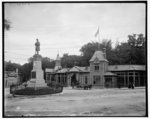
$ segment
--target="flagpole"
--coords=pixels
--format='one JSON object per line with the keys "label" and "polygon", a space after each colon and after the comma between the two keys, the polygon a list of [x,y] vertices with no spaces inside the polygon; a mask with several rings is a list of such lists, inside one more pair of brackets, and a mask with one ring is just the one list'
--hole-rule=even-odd
{"label": "flagpole", "polygon": [[[98,44],[99,42],[98,50],[100,50],[100,33],[98,32]],[[98,31],[99,31],[99,25],[98,27]]]}
{"label": "flagpole", "polygon": [[96,41],[100,42],[100,36],[99,29],[99,25],[96,33],[95,36],[97,39]]}
{"label": "flagpole", "polygon": [[[98,40],[100,44],[100,33],[98,33]],[[99,27],[98,28],[99,30]]]}
{"label": "flagpole", "polygon": [[98,39],[98,33],[99,35],[98,31],[99,33],[99,26],[96,32],[95,37],[96,43]]}
{"label": "flagpole", "polygon": [[[95,35],[95,38],[98,43],[100,43],[100,39],[99,30],[99,25]],[[100,50],[100,46],[98,44],[98,50]]]}

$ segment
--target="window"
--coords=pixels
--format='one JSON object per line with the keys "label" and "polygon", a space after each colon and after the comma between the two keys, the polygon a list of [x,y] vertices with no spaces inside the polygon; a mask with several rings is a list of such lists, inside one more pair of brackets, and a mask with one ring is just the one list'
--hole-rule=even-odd
{"label": "window", "polygon": [[125,72],[117,72],[117,75],[125,76],[124,75]]}
{"label": "window", "polygon": [[32,75],[32,78],[36,78],[36,72],[33,71],[31,75]]}
{"label": "window", "polygon": [[135,75],[138,76],[140,74],[137,72],[135,72]]}
{"label": "window", "polygon": [[95,71],[99,71],[99,66],[97,65],[95,65]]}
{"label": "window", "polygon": [[129,75],[133,75],[133,72],[129,72]]}

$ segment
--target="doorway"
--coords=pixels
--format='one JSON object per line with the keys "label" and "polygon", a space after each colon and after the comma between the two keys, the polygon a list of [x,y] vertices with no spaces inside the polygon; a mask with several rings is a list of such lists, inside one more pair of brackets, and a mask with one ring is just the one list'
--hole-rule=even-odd
{"label": "doorway", "polygon": [[74,73],[71,77],[71,86],[75,86],[77,82],[76,78],[76,74]]}
{"label": "doorway", "polygon": [[105,80],[105,87],[107,88],[111,88],[112,86],[112,78],[110,77],[106,77]]}
{"label": "doorway", "polygon": [[133,76],[130,76],[129,79],[129,85],[130,83],[133,84]]}

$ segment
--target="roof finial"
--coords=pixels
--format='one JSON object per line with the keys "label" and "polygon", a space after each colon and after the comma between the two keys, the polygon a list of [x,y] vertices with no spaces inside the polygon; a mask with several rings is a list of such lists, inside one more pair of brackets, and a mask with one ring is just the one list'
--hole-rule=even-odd
{"label": "roof finial", "polygon": [[58,53],[57,54],[56,60],[60,60],[59,53],[57,50]]}
{"label": "roof finial", "polygon": [[106,48],[104,46],[103,50],[104,54],[104,58],[106,59]]}

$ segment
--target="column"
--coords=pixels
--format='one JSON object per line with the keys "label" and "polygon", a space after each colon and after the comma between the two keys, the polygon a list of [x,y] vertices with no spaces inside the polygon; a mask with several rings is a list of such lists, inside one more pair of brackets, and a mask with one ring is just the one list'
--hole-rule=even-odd
{"label": "column", "polygon": [[68,81],[67,76],[68,76],[65,72],[65,82],[66,86],[68,86],[67,79]]}
{"label": "column", "polygon": [[127,88],[129,85],[129,72],[127,72]]}
{"label": "column", "polygon": [[59,74],[59,79],[60,85],[62,83],[61,76],[61,74]]}
{"label": "column", "polygon": [[58,78],[57,74],[55,74],[55,78],[56,84],[58,82]]}
{"label": "column", "polygon": [[49,74],[49,81],[51,84],[52,80],[52,74]]}
{"label": "column", "polygon": [[45,80],[47,84],[47,72],[46,74],[46,79]]}
{"label": "column", "polygon": [[125,72],[123,72],[124,82],[124,87],[126,87],[126,81]]}
{"label": "column", "polygon": [[137,86],[140,86],[140,78],[139,71],[137,76],[138,78],[138,83],[139,85]]}
{"label": "column", "polygon": [[135,71],[133,71],[133,81],[135,87]]}
{"label": "column", "polygon": [[[143,76],[144,82],[144,86],[147,86],[145,85],[146,83],[146,76],[144,71]],[[148,83],[148,82],[147,81],[147,83]]]}
{"label": "column", "polygon": [[62,76],[63,78],[63,85],[65,85],[65,74],[64,72]]}
{"label": "column", "polygon": [[71,74],[68,74],[67,79],[67,85],[70,86],[70,76],[69,75]]}

